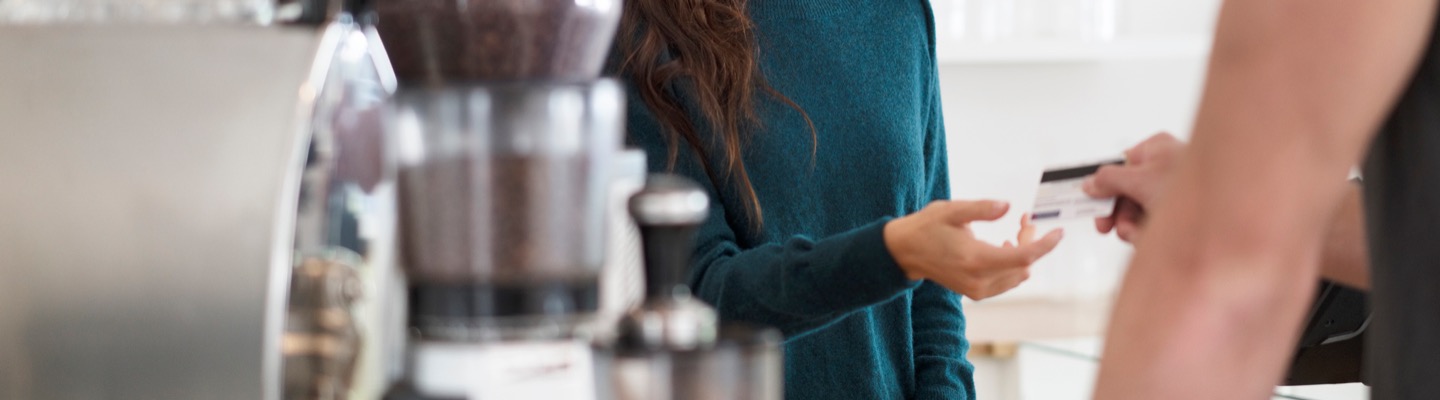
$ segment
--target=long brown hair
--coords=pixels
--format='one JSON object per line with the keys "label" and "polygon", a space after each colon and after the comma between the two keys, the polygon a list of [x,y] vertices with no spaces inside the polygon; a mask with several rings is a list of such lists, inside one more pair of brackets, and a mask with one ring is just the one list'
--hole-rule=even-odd
{"label": "long brown hair", "polygon": [[[746,0],[626,0],[617,40],[621,56],[620,71],[634,83],[641,98],[660,124],[669,145],[667,166],[674,168],[682,140],[698,158],[706,174],[715,185],[730,183],[737,189],[748,215],[758,228],[763,222],[763,211],[745,166],[742,150],[748,139],[746,131],[762,126],[755,109],[755,93],[765,93],[801,113],[810,127],[813,147],[816,140],[814,124],[799,106],[767,84],[759,71],[757,39],[753,22],[746,13]],[[706,124],[716,137],[707,142],[697,131],[697,122]],[[689,103],[680,97],[679,87],[686,87]],[[697,111],[703,121],[691,121],[690,111]],[[712,161],[720,159],[721,170],[716,171]],[[686,110],[688,103],[699,110]]]}

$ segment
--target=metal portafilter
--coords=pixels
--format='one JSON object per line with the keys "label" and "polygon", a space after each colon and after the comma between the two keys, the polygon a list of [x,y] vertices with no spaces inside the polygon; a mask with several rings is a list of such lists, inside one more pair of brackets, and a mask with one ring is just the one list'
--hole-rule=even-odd
{"label": "metal portafilter", "polygon": [[714,343],[717,329],[717,318],[713,309],[691,296],[686,280],[695,234],[708,215],[709,198],[698,185],[688,179],[673,175],[655,175],[649,179],[645,188],[631,198],[629,206],[639,228],[643,245],[646,297],[642,307],[628,314],[622,321],[619,332],[622,345],[646,348],[693,348]]}
{"label": "metal portafilter", "polygon": [[640,230],[644,250],[646,298],[641,307],[628,313],[619,324],[618,337],[612,346],[597,348],[597,398],[603,400],[777,400],[782,398],[782,365],[778,331],[739,324],[727,324],[721,327],[714,309],[692,296],[686,283],[696,231],[708,217],[709,198],[695,182],[675,175],[655,175],[650,178],[645,188],[630,199],[630,210]]}

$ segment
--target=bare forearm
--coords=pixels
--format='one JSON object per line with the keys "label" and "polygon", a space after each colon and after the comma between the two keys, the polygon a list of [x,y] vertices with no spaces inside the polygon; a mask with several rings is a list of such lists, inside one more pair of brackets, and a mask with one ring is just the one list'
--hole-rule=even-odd
{"label": "bare forearm", "polygon": [[[1158,209],[1127,275],[1112,322],[1097,390],[1097,399],[1263,398],[1278,380],[1305,307],[1313,295],[1326,219],[1322,207],[1285,211],[1270,217],[1257,217],[1265,209],[1279,209],[1288,199],[1259,200],[1248,184],[1219,183],[1224,172],[1206,168],[1215,155],[1195,153],[1196,160],[1182,166],[1174,190],[1166,195],[1175,200]],[[1286,226],[1308,235],[1284,237],[1273,227]],[[1255,177],[1254,184],[1285,185],[1280,179]],[[1325,192],[1324,183],[1303,185],[1306,191]]]}
{"label": "bare forearm", "polygon": [[1370,283],[1368,251],[1360,190],[1356,187],[1350,187],[1341,205],[1337,210],[1325,241],[1321,265],[1321,274],[1326,278],[1348,286],[1360,289],[1369,289]]}
{"label": "bare forearm", "polygon": [[1112,322],[1096,395],[1102,399],[1264,398],[1280,378],[1319,273],[1324,244],[1348,186],[1340,179],[1359,156],[1413,65],[1430,23],[1432,0],[1230,0],[1222,12],[1208,83],[1190,149],[1178,168],[1173,185],[1162,198],[1128,272]]}

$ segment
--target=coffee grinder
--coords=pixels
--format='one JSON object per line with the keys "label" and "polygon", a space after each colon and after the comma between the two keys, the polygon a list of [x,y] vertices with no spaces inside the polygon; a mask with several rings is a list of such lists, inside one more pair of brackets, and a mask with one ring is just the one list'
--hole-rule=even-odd
{"label": "coffee grinder", "polygon": [[[395,0],[377,3],[378,27],[401,83],[389,115],[397,180],[399,253],[407,290],[404,372],[387,397],[393,399],[777,399],[781,396],[779,338],[772,330],[720,327],[714,310],[689,295],[685,283],[693,231],[708,216],[709,198],[696,185],[678,177],[654,177],[628,202],[633,221],[611,219],[618,166],[635,164],[633,155],[621,151],[625,94],[617,81],[600,78],[621,13],[620,0]],[[616,321],[600,314],[602,268],[624,268],[607,260],[606,247],[625,248],[626,238],[606,236],[619,225],[634,222],[642,239],[630,237],[632,248],[644,243],[645,302]]]}
{"label": "coffee grinder", "polygon": [[404,374],[387,397],[425,399],[594,398],[595,384],[591,340],[598,310],[601,268],[605,262],[607,201],[611,196],[612,165],[621,149],[624,93],[616,82],[599,78],[621,11],[618,0],[398,0],[376,3],[379,29],[400,82],[390,117],[397,182],[397,219],[400,262],[406,284]]}

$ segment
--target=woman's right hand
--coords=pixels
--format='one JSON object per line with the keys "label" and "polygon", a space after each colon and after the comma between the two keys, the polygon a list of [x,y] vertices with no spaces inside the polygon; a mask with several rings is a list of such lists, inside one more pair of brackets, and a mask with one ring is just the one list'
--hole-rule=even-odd
{"label": "woman's right hand", "polygon": [[927,279],[975,300],[985,299],[1006,292],[1028,279],[1030,265],[1054,249],[1064,235],[1060,230],[1052,231],[1039,240],[1028,240],[1028,229],[1022,229],[1018,245],[996,246],[978,240],[968,226],[975,221],[993,221],[1005,215],[1009,208],[1008,203],[995,201],[937,201],[918,212],[889,222],[884,228],[885,244],[903,271],[912,279]]}

